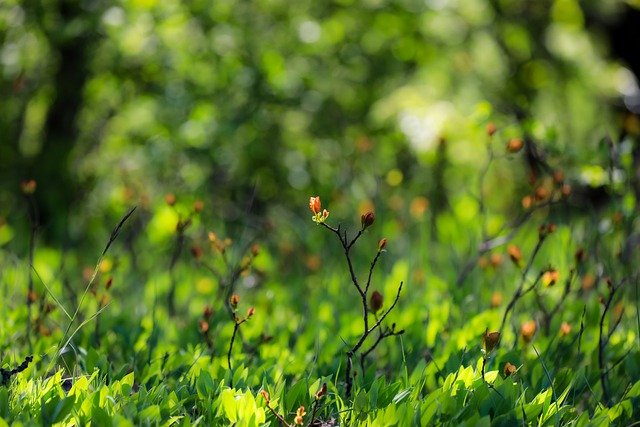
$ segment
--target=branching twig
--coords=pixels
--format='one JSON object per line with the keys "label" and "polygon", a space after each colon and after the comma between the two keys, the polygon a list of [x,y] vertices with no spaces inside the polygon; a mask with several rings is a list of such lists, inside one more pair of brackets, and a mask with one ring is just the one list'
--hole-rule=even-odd
{"label": "branching twig", "polygon": [[[309,206],[314,215],[313,220],[335,234],[340,242],[345,256],[352,284],[360,296],[362,306],[363,332],[358,340],[347,352],[347,361],[345,370],[346,396],[350,396],[353,383],[352,372],[354,355],[358,352],[366,340],[381,324],[398,302],[403,284],[401,281],[396,295],[391,305],[377,320],[373,326],[369,327],[369,318],[370,310],[367,299],[367,295],[370,288],[373,271],[386,244],[386,239],[382,239],[378,245],[378,250],[370,265],[366,283],[364,287],[360,283],[354,269],[353,263],[349,252],[367,228],[373,224],[376,215],[371,211],[367,212],[361,216],[361,228],[350,241],[346,230],[342,230],[340,225],[334,228],[324,222],[330,213],[325,210],[321,212],[321,206],[319,197],[311,197]],[[403,332],[395,333],[395,324],[390,330],[382,331],[376,341],[361,357],[360,362],[364,369],[364,358],[386,337],[399,334]],[[380,298],[379,305],[370,312],[374,313],[381,308],[383,298]],[[375,292],[372,297],[376,296]]]}
{"label": "branching twig", "polygon": [[351,392],[353,379],[351,375],[352,363],[352,359],[354,355],[360,348],[368,337],[375,329],[379,327],[382,322],[396,305],[399,299],[403,284],[401,281],[397,291],[396,297],[391,305],[371,328],[366,330],[355,345],[347,352],[347,365],[345,374],[346,382],[346,395],[349,396]]}
{"label": "branching twig", "polygon": [[[553,201],[551,196],[548,201],[536,205],[524,212],[510,223],[492,236],[487,238],[479,244],[476,252],[461,269],[456,280],[456,285],[461,286],[477,264],[480,257],[486,253],[498,247],[506,244],[513,239],[519,230],[531,217],[535,212],[543,208],[551,206],[559,202]],[[507,232],[504,230],[510,230]]]}
{"label": "branching twig", "polygon": [[540,232],[539,238],[536,244],[525,268],[522,272],[520,282],[505,310],[499,331],[502,334],[508,315],[514,308],[518,300],[524,295],[533,289],[541,278],[541,274],[538,275],[532,285],[523,290],[526,280],[527,275],[537,254],[546,238],[546,234]]}
{"label": "branching twig", "polygon": [[361,353],[360,358],[360,364],[361,370],[364,374],[364,361],[369,354],[374,350],[383,339],[392,336],[396,336],[404,334],[404,329],[397,331],[395,329],[396,325],[394,322],[390,328],[385,328],[385,330],[379,330],[379,334],[377,338],[374,342],[368,349]]}

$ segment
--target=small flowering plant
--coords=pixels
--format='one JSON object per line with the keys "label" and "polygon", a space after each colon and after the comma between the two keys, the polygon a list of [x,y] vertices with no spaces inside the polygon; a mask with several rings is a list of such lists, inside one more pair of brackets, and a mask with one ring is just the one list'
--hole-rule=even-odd
{"label": "small flowering plant", "polygon": [[309,207],[311,211],[314,215],[312,216],[312,220],[318,224],[321,224],[325,222],[329,215],[329,213],[326,209],[322,210],[321,202],[319,195],[314,197],[310,197],[309,203]]}
{"label": "small flowering plant", "polygon": [[[362,309],[363,331],[359,339],[347,352],[347,362],[345,370],[346,396],[350,396],[353,383],[353,357],[360,351],[360,368],[364,373],[364,360],[384,338],[403,334],[405,330],[396,330],[395,322],[391,327],[382,326],[382,323],[398,302],[402,288],[403,282],[399,284],[394,300],[387,308],[383,310],[384,302],[383,294],[375,290],[369,293],[372,280],[372,273],[380,257],[387,245],[387,239],[383,238],[378,243],[376,253],[370,265],[366,281],[361,281],[356,274],[351,257],[351,250],[363,233],[375,223],[375,213],[369,210],[361,215],[361,227],[353,238],[349,238],[347,231],[342,229],[340,225],[333,227],[325,223],[330,213],[326,209],[322,209],[321,201],[319,196],[312,196],[309,200],[309,208],[313,214],[312,219],[316,224],[321,225],[336,235],[340,242],[345,255],[352,285],[356,290],[360,297]],[[364,347],[368,337],[376,331],[378,336],[368,348]],[[369,316],[373,314],[373,319],[370,324]]]}

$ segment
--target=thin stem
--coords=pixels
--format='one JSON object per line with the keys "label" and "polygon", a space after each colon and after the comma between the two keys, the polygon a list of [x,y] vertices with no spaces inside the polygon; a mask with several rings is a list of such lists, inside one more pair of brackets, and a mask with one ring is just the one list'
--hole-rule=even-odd
{"label": "thin stem", "polygon": [[170,288],[167,297],[167,301],[169,313],[172,317],[176,312],[175,300],[176,284],[176,280],[174,272],[177,263],[183,250],[185,242],[185,232],[187,228],[191,223],[190,217],[186,221],[179,220],[176,229],[177,233],[176,237],[176,241],[169,264],[170,284]]}
{"label": "thin stem", "polygon": [[603,392],[603,397],[607,405],[609,401],[608,378],[604,357],[604,353],[608,340],[604,335],[604,322],[612,301],[615,294],[616,288],[612,286],[610,290],[608,298],[604,304],[604,308],[600,319],[599,326],[598,358],[600,373],[600,379]]}
{"label": "thin stem", "polygon": [[491,136],[486,146],[487,154],[488,158],[480,174],[479,179],[479,196],[478,200],[480,217],[482,218],[481,231],[483,240],[487,240],[487,227],[486,208],[484,188],[485,184],[486,177],[494,157],[494,153],[491,144]]}
{"label": "thin stem", "polygon": [[382,250],[378,250],[377,254],[376,255],[371,263],[369,271],[367,280],[364,291],[366,297],[366,295],[369,289],[372,277],[372,274],[376,264],[382,252]]}
{"label": "thin stem", "polygon": [[365,331],[358,341],[347,353],[347,365],[345,374],[346,380],[346,395],[349,396],[351,392],[353,379],[351,375],[353,355],[358,351],[370,334],[372,332],[378,328],[382,322],[396,305],[399,299],[401,291],[403,286],[403,282],[400,282],[396,296],[391,306],[387,309],[373,326]]}
{"label": "thin stem", "polygon": [[235,317],[234,328],[230,342],[227,356],[228,368],[230,372],[232,369],[231,360],[231,356],[234,343],[237,334],[239,329],[240,325],[246,321],[246,319],[243,319],[239,321]]}
{"label": "thin stem", "polygon": [[[78,304],[63,334],[58,347],[58,355],[60,355],[60,351],[68,344],[73,336],[85,322],[80,325],[68,339],[67,336],[74,322],[77,317],[84,300],[98,273],[101,262],[111,246],[118,236],[122,228],[128,219],[129,219],[136,209],[135,205],[118,223],[112,232],[106,245],[97,261],[91,278],[85,288]],[[94,315],[98,315],[106,306]]]}
{"label": "thin stem", "polygon": [[376,340],[368,349],[361,353],[360,358],[360,364],[361,370],[364,374],[364,362],[366,358],[378,345],[383,339],[392,336],[396,336],[404,334],[405,330],[395,331],[395,322],[390,329],[388,328],[384,331],[379,330],[379,334]]}
{"label": "thin stem", "polygon": [[523,290],[527,275],[532,265],[534,260],[542,245],[545,239],[545,235],[540,235],[540,236],[524,270],[521,275],[521,279],[518,287],[512,298],[506,308],[503,317],[499,331],[502,334],[508,314],[513,310],[518,300],[524,295],[533,289],[539,280],[541,275],[537,277],[533,284],[523,291]]}
{"label": "thin stem", "polygon": [[[488,237],[479,245],[475,254],[463,267],[460,271],[456,280],[456,285],[461,286],[468,276],[473,270],[478,261],[481,256],[495,248],[504,245],[513,239],[518,231],[530,218],[536,211],[546,207],[551,206],[560,202],[554,201],[551,198],[547,201],[534,206],[522,214],[509,224],[496,233],[493,237]],[[507,228],[509,231],[505,234],[503,234]]]}
{"label": "thin stem", "polygon": [[281,424],[282,425],[286,427],[290,427],[289,425],[284,418],[284,417],[279,414],[271,407],[269,402],[267,402],[266,406],[274,416],[278,419]]}
{"label": "thin stem", "polygon": [[548,380],[549,381],[553,396],[556,407],[556,419],[559,426],[559,422],[558,415],[559,405],[555,387],[551,378],[549,371],[548,371],[545,363],[540,354],[534,344],[532,347],[540,360],[545,373]]}
{"label": "thin stem", "polygon": [[311,427],[314,423],[318,408],[319,407],[320,399],[316,398],[313,406],[310,420],[308,426]]}
{"label": "thin stem", "polygon": [[[31,336],[32,320],[32,308],[34,293],[34,288],[32,271],[33,267],[36,235],[38,226],[35,212],[35,208],[33,208],[34,213],[30,214],[30,218],[31,228],[29,244],[29,259],[28,282],[27,305],[28,309],[27,318],[27,323],[26,336],[30,353],[32,350]],[[31,205],[33,203],[30,196]]]}

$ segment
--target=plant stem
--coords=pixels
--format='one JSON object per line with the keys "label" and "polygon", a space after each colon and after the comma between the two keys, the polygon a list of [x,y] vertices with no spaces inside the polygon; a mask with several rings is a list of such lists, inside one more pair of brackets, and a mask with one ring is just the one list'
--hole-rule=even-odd
{"label": "plant stem", "polygon": [[521,279],[518,288],[517,288],[504,313],[499,331],[501,336],[505,325],[508,314],[514,309],[515,305],[520,298],[534,288],[541,276],[540,274],[530,287],[523,291],[523,290],[527,275],[532,265],[534,260],[542,245],[545,239],[545,235],[541,235],[538,240],[530,257],[526,266],[521,275]]}

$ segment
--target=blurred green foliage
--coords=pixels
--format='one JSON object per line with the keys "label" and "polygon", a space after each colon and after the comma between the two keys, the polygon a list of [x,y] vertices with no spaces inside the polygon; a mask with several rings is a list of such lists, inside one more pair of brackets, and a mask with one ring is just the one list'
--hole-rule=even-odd
{"label": "blurred green foliage", "polygon": [[[2,369],[15,367],[31,353],[35,361],[0,387],[0,423],[153,424],[259,425],[278,422],[258,392],[269,390],[274,408],[290,422],[301,404],[310,412],[319,384],[327,382],[330,390],[317,415],[329,425],[400,425],[625,424],[637,420],[640,391],[638,299],[640,156],[637,80],[630,65],[611,55],[607,31],[637,2],[556,0],[338,0],[333,2],[132,0],[30,1],[3,0],[0,4],[0,359]],[[320,194],[332,225],[359,224],[361,213],[373,208],[377,218],[352,252],[357,274],[365,274],[382,237],[389,243],[373,275],[373,288],[390,304],[400,281],[406,283],[397,308],[388,318],[406,333],[383,341],[357,373],[353,397],[343,396],[344,353],[362,333],[362,315],[338,241],[311,221],[307,200]],[[497,329],[519,284],[533,287],[505,318],[501,347],[488,356],[480,347],[483,332]],[[235,325],[229,316],[231,293],[240,295],[239,315],[254,306],[257,312],[241,328],[227,370],[227,353]],[[558,225],[534,257],[539,225],[551,222]],[[542,286],[535,281],[550,269],[559,272],[558,284]],[[134,204],[137,208],[115,239],[114,226]],[[524,256],[519,264],[509,262],[508,244],[517,245]],[[513,377],[503,374],[507,361],[519,369]],[[532,320],[536,326],[533,338],[522,331]],[[509,153],[510,140],[524,148]]]}
{"label": "blurred green foliage", "polygon": [[[168,191],[181,195],[199,194],[215,205],[220,216],[230,221],[242,221],[249,208],[253,217],[265,218],[281,205],[290,206],[313,191],[336,199],[361,202],[389,197],[388,187],[400,185],[433,197],[442,192],[454,195],[474,181],[483,154],[481,134],[488,119],[497,123],[505,137],[531,135],[553,153],[563,153],[563,167],[573,172],[582,163],[603,163],[606,157],[595,149],[603,137],[621,132],[612,115],[616,100],[634,80],[628,69],[608,58],[604,28],[625,7],[622,1],[541,1],[507,0],[316,2],[265,1],[241,3],[230,1],[58,1],[36,2],[8,0],[0,5],[2,75],[0,82],[5,99],[0,108],[0,196],[3,218],[18,215],[18,181],[35,177],[42,189],[38,194],[46,235],[53,243],[77,244],[105,229],[99,226],[108,217],[112,222],[128,204],[152,205]],[[432,177],[441,159],[436,148],[441,137],[449,141],[447,152],[452,168],[443,181]]]}

